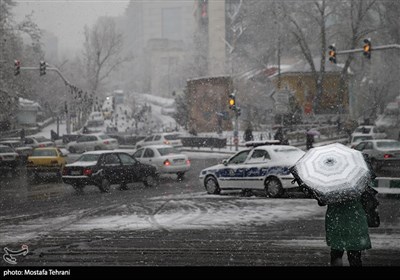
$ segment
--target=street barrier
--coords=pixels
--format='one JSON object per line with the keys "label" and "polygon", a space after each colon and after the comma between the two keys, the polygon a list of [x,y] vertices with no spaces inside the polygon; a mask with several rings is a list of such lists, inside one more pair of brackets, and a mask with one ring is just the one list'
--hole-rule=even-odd
{"label": "street barrier", "polygon": [[378,193],[393,194],[400,194],[400,178],[396,177],[377,177],[376,179],[376,183],[375,188],[377,189]]}
{"label": "street barrier", "polygon": [[225,138],[204,137],[203,137],[180,137],[183,146],[186,147],[196,147],[200,148],[200,147],[221,148],[225,148],[227,144],[227,139]]}

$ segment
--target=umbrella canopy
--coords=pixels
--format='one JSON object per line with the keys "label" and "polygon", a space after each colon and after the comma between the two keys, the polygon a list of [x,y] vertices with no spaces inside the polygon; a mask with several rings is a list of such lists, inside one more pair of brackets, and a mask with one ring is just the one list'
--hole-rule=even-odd
{"label": "umbrella canopy", "polygon": [[338,143],[328,145],[314,148],[308,151],[303,157],[298,160],[291,170],[298,183],[308,188],[325,204],[334,203],[360,197],[362,193],[371,179],[371,172],[361,152],[347,147]]}
{"label": "umbrella canopy", "polygon": [[315,136],[319,136],[320,134],[320,132],[314,129],[311,129],[309,130],[305,133],[311,135]]}

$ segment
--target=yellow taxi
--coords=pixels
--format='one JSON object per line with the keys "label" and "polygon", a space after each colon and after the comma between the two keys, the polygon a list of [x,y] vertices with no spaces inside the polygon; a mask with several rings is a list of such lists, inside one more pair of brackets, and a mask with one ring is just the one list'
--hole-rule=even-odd
{"label": "yellow taxi", "polygon": [[29,182],[34,183],[40,178],[50,175],[54,175],[61,179],[63,169],[66,163],[66,155],[63,154],[59,148],[53,147],[47,147],[45,148],[37,148],[33,150],[32,155],[28,157],[27,164],[27,177]]}

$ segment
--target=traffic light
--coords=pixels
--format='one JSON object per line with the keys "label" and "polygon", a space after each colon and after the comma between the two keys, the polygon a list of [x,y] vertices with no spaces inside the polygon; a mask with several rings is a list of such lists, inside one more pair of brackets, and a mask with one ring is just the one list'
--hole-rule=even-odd
{"label": "traffic light", "polygon": [[46,73],[46,69],[47,65],[45,61],[40,61],[40,76],[45,75]]}
{"label": "traffic light", "polygon": [[20,74],[20,66],[21,64],[19,60],[15,60],[14,63],[14,74],[15,76]]}
{"label": "traffic light", "polygon": [[336,49],[334,45],[331,45],[328,47],[329,51],[329,60],[330,62],[335,64],[337,63],[336,56]]}
{"label": "traffic light", "polygon": [[229,96],[229,109],[235,109],[236,107],[235,94],[233,93],[232,92]]}
{"label": "traffic light", "polygon": [[371,44],[371,40],[369,39],[364,39],[363,53],[366,58],[370,59],[371,57],[371,51],[372,49]]}

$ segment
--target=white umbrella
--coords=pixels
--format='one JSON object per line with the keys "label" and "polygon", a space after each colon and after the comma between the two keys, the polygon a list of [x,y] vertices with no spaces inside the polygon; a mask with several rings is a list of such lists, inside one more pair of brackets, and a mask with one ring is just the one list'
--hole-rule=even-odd
{"label": "white umbrella", "polygon": [[362,193],[371,179],[371,173],[362,153],[356,150],[347,147],[341,144],[337,143],[314,148],[309,150],[303,157],[298,160],[291,170],[299,184],[309,188],[322,202],[328,204],[343,201],[349,199],[360,197]]}

